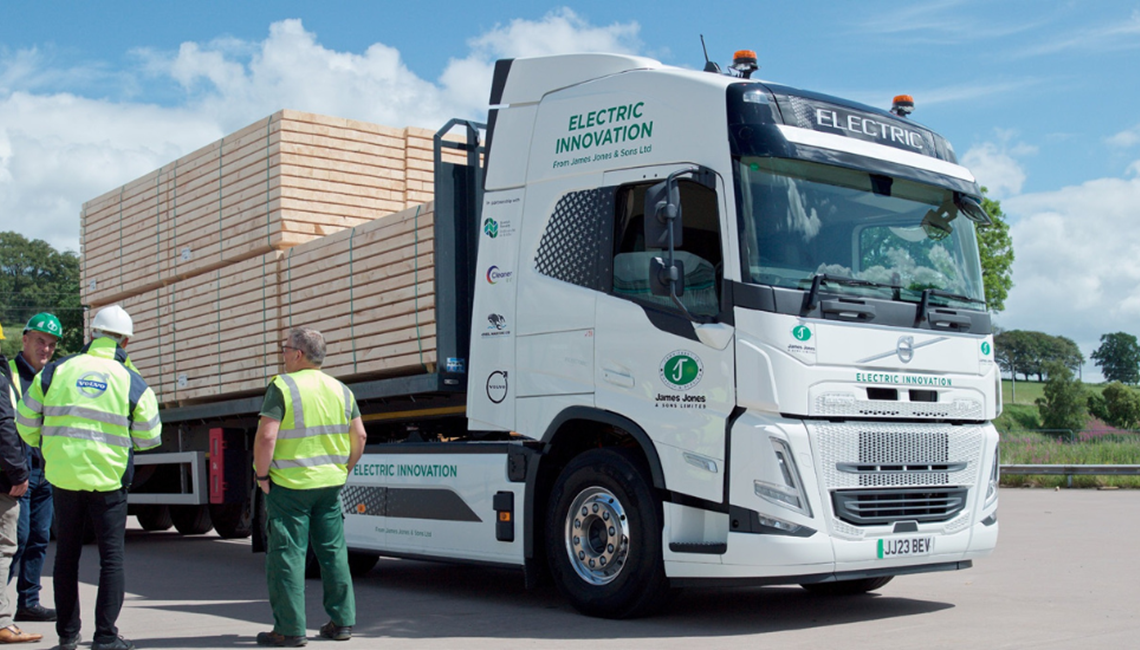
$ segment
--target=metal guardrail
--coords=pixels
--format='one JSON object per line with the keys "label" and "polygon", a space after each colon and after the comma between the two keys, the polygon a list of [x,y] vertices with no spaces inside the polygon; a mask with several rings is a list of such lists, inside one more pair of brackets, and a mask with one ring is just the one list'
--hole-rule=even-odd
{"label": "metal guardrail", "polygon": [[1140,465],[1130,464],[1106,464],[1102,465],[1080,464],[1011,464],[1000,466],[1001,472],[1005,474],[1036,475],[1140,475]]}
{"label": "metal guardrail", "polygon": [[1069,487],[1072,487],[1072,476],[1077,475],[1114,476],[1123,476],[1140,475],[1140,465],[1134,464],[1009,464],[1000,466],[1001,474],[1006,475],[1061,475],[1066,476]]}

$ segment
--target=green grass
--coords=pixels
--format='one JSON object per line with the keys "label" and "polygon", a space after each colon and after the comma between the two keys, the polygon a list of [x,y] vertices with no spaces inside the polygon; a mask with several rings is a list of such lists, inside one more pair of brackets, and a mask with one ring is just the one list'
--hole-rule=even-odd
{"label": "green grass", "polygon": [[[1001,435],[1000,449],[1002,464],[1140,464],[1140,434],[1108,435],[1074,443],[1060,441],[1056,437],[1037,431],[1041,426],[1039,411],[1035,403],[1036,399],[1043,396],[1044,383],[1016,381],[1016,400],[1013,399],[1014,383],[1007,380],[1003,382],[1003,414],[993,422]],[[1072,487],[1103,487],[1140,488],[1140,476],[1073,476]],[[1001,484],[1007,486],[1068,487],[1069,479],[1064,476],[1034,476],[1002,474]],[[1103,384],[1086,384],[1087,389],[1101,391]]]}
{"label": "green grass", "polygon": [[[1001,433],[1000,450],[1002,464],[1140,464],[1140,435],[1132,434],[1116,436],[1105,436],[1098,439],[1076,443],[1066,443],[1044,434],[1020,431]],[[1099,487],[1110,486],[1130,488],[1140,488],[1140,476],[1073,476],[1072,487]],[[1007,486],[1028,486],[1045,487],[1068,486],[1068,479],[1064,476],[1037,476],[1015,475],[1003,473],[1000,484]]]}

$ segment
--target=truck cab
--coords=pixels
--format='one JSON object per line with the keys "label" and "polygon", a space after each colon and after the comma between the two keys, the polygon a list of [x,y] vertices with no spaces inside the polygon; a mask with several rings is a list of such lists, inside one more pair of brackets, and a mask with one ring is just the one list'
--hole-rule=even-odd
{"label": "truck cab", "polygon": [[[791,583],[827,593],[856,593],[880,587],[895,575],[966,568],[993,549],[997,538],[997,417],[1001,393],[974,229],[986,223],[979,186],[942,137],[899,114],[736,74],[688,70],[633,56],[586,54],[499,61],[492,89],[474,267],[469,356],[454,362],[466,374],[466,421],[477,442],[378,449],[361,463],[371,475],[350,477],[350,489],[440,489],[468,519],[416,515],[346,520],[350,546],[379,552],[497,563],[550,572],[574,606],[587,614],[617,618],[644,614],[659,606],[672,586]],[[435,476],[398,474],[417,465],[442,467]]]}

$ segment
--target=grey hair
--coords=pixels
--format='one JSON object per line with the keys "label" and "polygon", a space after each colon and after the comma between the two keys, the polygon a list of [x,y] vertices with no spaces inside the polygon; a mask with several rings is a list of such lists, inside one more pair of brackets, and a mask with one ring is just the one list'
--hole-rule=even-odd
{"label": "grey hair", "polygon": [[315,329],[304,327],[300,327],[292,330],[289,335],[290,346],[297,348],[309,362],[319,367],[324,361],[326,354],[326,344],[323,335]]}

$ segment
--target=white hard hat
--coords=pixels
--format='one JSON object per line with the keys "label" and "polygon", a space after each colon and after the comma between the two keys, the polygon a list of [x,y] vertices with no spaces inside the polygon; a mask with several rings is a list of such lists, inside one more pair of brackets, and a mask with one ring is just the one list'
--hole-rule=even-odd
{"label": "white hard hat", "polygon": [[102,332],[129,337],[133,337],[133,321],[127,312],[120,305],[111,305],[100,310],[93,319],[91,326],[92,332]]}

